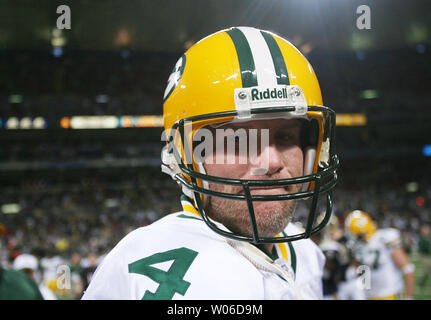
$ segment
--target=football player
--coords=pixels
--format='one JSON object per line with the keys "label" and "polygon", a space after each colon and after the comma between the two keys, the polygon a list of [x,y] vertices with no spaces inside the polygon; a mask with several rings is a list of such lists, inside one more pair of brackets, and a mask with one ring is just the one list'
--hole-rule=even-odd
{"label": "football player", "polygon": [[[370,273],[370,280],[369,287],[364,287],[368,299],[379,300],[412,299],[414,292],[414,266],[410,261],[402,246],[401,235],[399,231],[392,228],[378,229],[376,225],[368,213],[360,210],[355,210],[348,214],[345,221],[345,228],[346,232],[351,238],[355,239],[355,244],[353,248],[355,260],[357,261],[358,265],[367,266]],[[364,273],[364,277],[368,276]]]}
{"label": "football player", "polygon": [[[321,279],[324,260],[321,250],[307,238],[322,229],[327,222],[332,210],[332,188],[336,185],[338,161],[334,148],[335,112],[322,104],[321,92],[315,73],[306,58],[288,41],[270,32],[248,27],[233,27],[213,34],[197,42],[178,60],[169,78],[165,92],[163,110],[166,145],[162,152],[162,171],[170,175],[182,188],[182,211],[170,214],[150,225],[131,232],[109,253],[96,271],[82,299],[317,299],[322,297]],[[311,199],[308,221],[303,230],[291,223],[297,199]],[[315,227],[316,206],[320,198],[326,200],[327,208],[324,220]]]}
{"label": "football player", "polygon": [[[338,217],[334,214],[330,218],[328,225],[322,232],[318,233],[311,238],[319,247],[324,253],[326,260],[322,281],[323,287],[324,300],[365,300],[364,292],[356,285],[358,278],[352,265],[351,253],[346,244],[346,240],[343,229],[340,225]],[[325,215],[320,215],[317,221],[321,221]]]}

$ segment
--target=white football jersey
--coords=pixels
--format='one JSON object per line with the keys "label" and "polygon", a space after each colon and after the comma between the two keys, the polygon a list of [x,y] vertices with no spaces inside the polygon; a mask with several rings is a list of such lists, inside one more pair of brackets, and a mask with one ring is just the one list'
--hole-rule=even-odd
{"label": "white football jersey", "polygon": [[[366,300],[365,294],[360,285],[360,280],[356,275],[353,267],[348,267],[345,274],[346,279],[338,282],[336,285],[336,292],[324,296],[324,300]],[[349,255],[347,247],[339,242],[331,239],[329,235],[324,235],[323,239],[320,243],[319,246],[322,251],[326,253],[331,252],[338,255],[338,263],[345,265],[349,263]],[[330,272],[325,270],[324,272]]]}
{"label": "white football jersey", "polygon": [[398,230],[391,228],[377,230],[367,242],[356,246],[354,254],[357,261],[362,265],[368,265],[371,275],[370,289],[365,291],[368,299],[377,299],[400,295],[404,288],[404,283],[402,274],[391,257],[393,249],[401,245],[401,236]]}
{"label": "white football jersey", "polygon": [[[216,300],[227,299],[249,300],[280,299],[319,299],[321,295],[321,275],[325,258],[311,240],[299,240],[292,244],[284,243],[274,245],[277,257],[275,261],[251,244],[226,238],[212,231],[206,224],[191,203],[182,198],[183,211],[167,215],[150,225],[135,230],[122,239],[97,268],[90,284],[84,294],[82,299],[159,299]],[[297,233],[296,226],[285,228],[287,233]]]}
{"label": "white football jersey", "polygon": [[58,279],[57,278],[57,268],[64,263],[63,259],[59,256],[55,256],[51,257],[45,257],[40,260],[40,264],[43,270],[43,280],[47,282]]}
{"label": "white football jersey", "polygon": [[[321,249],[310,239],[304,239],[286,243],[277,244],[277,249],[285,247],[290,248],[289,253],[289,258],[295,270],[295,282],[298,287],[308,299],[318,300],[323,299],[323,289],[322,280],[326,258]],[[285,231],[286,234],[293,235],[304,232],[292,223],[289,223]]]}
{"label": "white football jersey", "polygon": [[337,299],[344,300],[365,300],[367,299],[362,279],[358,277],[356,270],[353,266],[349,266],[346,271],[346,280],[341,282],[338,287],[337,294]]}

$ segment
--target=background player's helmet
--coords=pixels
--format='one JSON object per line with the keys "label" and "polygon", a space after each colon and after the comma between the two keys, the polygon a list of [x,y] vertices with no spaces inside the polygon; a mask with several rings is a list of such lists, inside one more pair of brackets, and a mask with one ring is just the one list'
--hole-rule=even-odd
{"label": "background player's helmet", "polygon": [[[335,214],[331,214],[331,215],[327,223],[327,228],[324,230],[332,231],[337,229],[340,227],[340,223],[338,218]],[[321,223],[325,218],[326,213],[324,212],[322,213],[320,213],[317,218],[316,221],[317,224]]]}
{"label": "background player's helmet", "polygon": [[[342,236],[342,234],[338,235],[337,234],[341,229],[340,227],[340,223],[338,218],[335,214],[331,214],[331,215],[326,224],[326,228],[319,234],[322,238],[326,237],[330,239],[335,240],[334,238],[338,238]],[[323,212],[318,215],[315,222],[315,225],[318,225],[323,222],[326,216],[326,212]]]}
{"label": "background player's helmet", "polygon": [[367,241],[371,238],[372,235],[376,232],[377,228],[375,224],[369,214],[363,211],[359,210],[354,210],[347,215],[344,224],[346,233],[352,237],[357,239],[358,238],[362,238]]}
{"label": "background player's helmet", "polygon": [[[184,193],[191,198],[208,226],[218,233],[230,238],[257,243],[290,241],[305,238],[322,229],[329,219],[332,210],[331,189],[335,186],[337,179],[336,171],[338,164],[334,143],[335,115],[334,111],[323,105],[319,84],[313,69],[305,57],[288,41],[270,32],[248,27],[236,27],[217,32],[197,42],[178,60],[169,78],[165,92],[163,109],[166,145],[162,152],[162,171],[171,175],[182,187]],[[279,180],[239,180],[207,175],[200,160],[196,159],[193,150],[193,137],[198,130],[208,126],[216,126],[228,122],[257,120],[271,118],[303,119],[304,125],[302,141],[304,156],[304,176]],[[297,235],[266,238],[259,236],[254,216],[253,201],[274,201],[311,198],[312,202],[305,231]],[[206,215],[203,204],[203,195],[247,201],[253,233],[251,237],[239,235],[217,227]],[[248,186],[286,186],[293,184],[303,184],[302,192],[279,195],[249,195]],[[209,182],[241,186],[244,188],[244,195],[215,192],[209,188]],[[327,207],[325,218],[318,226],[313,226],[316,214],[317,201],[322,193],[326,193]]]}
{"label": "background player's helmet", "polygon": [[17,256],[13,262],[13,268],[16,270],[21,270],[26,269],[34,271],[36,271],[38,267],[38,261],[36,257],[30,254],[24,254],[20,254],[18,257]]}

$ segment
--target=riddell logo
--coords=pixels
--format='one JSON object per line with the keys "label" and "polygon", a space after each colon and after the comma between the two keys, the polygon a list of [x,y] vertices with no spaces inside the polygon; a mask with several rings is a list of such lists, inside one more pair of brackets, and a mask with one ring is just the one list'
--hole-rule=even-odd
{"label": "riddell logo", "polygon": [[252,101],[260,100],[273,99],[286,99],[288,98],[287,89],[285,88],[280,89],[274,88],[271,91],[270,88],[269,88],[264,91],[259,91],[259,90],[255,88],[251,90],[251,95]]}

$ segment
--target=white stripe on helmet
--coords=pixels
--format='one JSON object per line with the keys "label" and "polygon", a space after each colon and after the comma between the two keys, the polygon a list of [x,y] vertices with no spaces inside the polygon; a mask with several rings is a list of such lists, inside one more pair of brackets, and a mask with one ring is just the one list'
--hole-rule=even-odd
{"label": "white stripe on helmet", "polygon": [[273,86],[277,85],[277,79],[273,60],[269,49],[267,44],[260,31],[254,28],[246,27],[239,27],[238,29],[244,34],[249,44],[252,53],[257,75],[257,81],[259,86]]}

